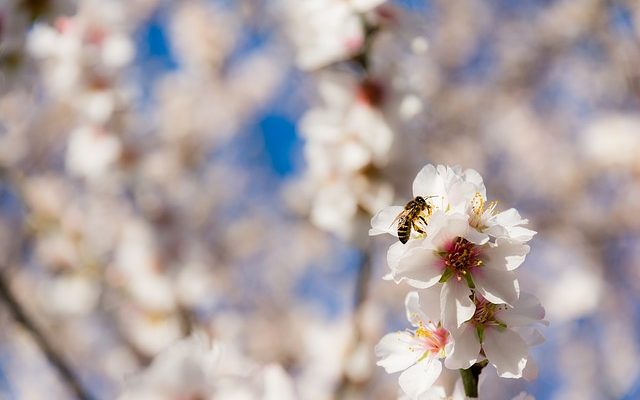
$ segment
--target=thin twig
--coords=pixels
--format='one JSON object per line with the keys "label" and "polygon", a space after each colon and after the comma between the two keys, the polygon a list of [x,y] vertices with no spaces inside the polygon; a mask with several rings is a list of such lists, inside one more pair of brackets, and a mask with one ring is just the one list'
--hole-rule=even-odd
{"label": "thin twig", "polygon": [[42,352],[50,363],[58,372],[65,383],[78,399],[83,400],[91,400],[92,398],[87,389],[84,388],[79,378],[56,351],[36,325],[27,315],[20,304],[12,293],[2,273],[0,273],[0,297],[7,306],[16,321],[22,325],[31,335]]}

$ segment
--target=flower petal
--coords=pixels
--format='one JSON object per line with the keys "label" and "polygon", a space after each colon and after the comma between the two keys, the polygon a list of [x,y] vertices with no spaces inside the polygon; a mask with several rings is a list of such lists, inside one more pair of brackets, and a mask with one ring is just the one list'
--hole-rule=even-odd
{"label": "flower petal", "polygon": [[411,333],[402,331],[386,334],[375,347],[375,351],[376,357],[380,358],[376,364],[383,367],[388,373],[392,373],[407,369],[415,363],[423,354],[421,351],[416,349],[416,341],[414,337]]}
{"label": "flower petal", "polygon": [[433,248],[441,249],[449,242],[453,240],[457,237],[464,237],[469,229],[468,218],[461,214],[456,214],[446,215],[441,211],[434,213],[434,214],[427,228],[427,234],[431,241]]}
{"label": "flower petal", "polygon": [[481,346],[475,328],[472,324],[464,324],[460,328],[452,331],[452,341],[447,346],[445,350],[447,357],[445,360],[445,366],[450,369],[467,369],[477,361],[480,351]]}
{"label": "flower petal", "polygon": [[442,311],[442,321],[444,327],[451,330],[457,328],[472,317],[476,308],[474,303],[470,298],[471,292],[465,280],[458,280],[454,275],[443,285],[440,299],[440,303]]}
{"label": "flower petal", "polygon": [[434,254],[433,250],[421,247],[417,247],[409,250],[403,255],[394,272],[401,279],[406,279],[410,286],[418,288],[427,288],[436,284],[440,279],[444,270],[444,266],[439,257]]}
{"label": "flower petal", "polygon": [[472,227],[469,227],[469,228],[463,237],[469,241],[470,242],[479,245],[483,245],[489,241],[489,235],[485,233],[479,231]]}
{"label": "flower petal", "polygon": [[405,306],[407,319],[409,320],[414,327],[418,327],[421,323],[428,320],[427,316],[425,314],[422,310],[420,306],[420,300],[419,295],[416,291],[412,291],[406,294],[405,301]]}
{"label": "flower petal", "polygon": [[417,363],[406,370],[399,376],[399,384],[403,391],[412,399],[416,399],[422,394],[428,391],[440,375],[442,368],[441,362],[436,358],[432,356],[422,361]]}
{"label": "flower petal", "polygon": [[442,178],[438,173],[436,169],[432,164],[428,164],[419,171],[413,183],[413,195],[426,197],[431,196],[445,196],[446,194]]}
{"label": "flower petal", "polygon": [[513,305],[518,298],[520,293],[518,281],[515,272],[493,268],[487,265],[472,270],[473,280],[478,291],[484,297],[492,303]]}
{"label": "flower petal", "polygon": [[510,327],[519,327],[528,325],[539,322],[544,324],[545,309],[541,305],[539,300],[533,295],[529,293],[523,292],[520,295],[517,301],[513,303],[513,308],[509,308],[505,310],[500,310],[495,313],[496,318]]}
{"label": "flower petal", "polygon": [[527,363],[528,353],[528,348],[526,344],[519,334],[509,329],[503,329],[495,327],[486,327],[484,332],[483,349],[489,361],[497,370],[498,375],[505,378],[520,378]]}
{"label": "flower petal", "polygon": [[490,262],[494,268],[503,268],[509,270],[513,270],[520,266],[529,252],[530,247],[515,240],[504,238],[497,238],[495,247],[494,245],[486,249],[483,254],[489,263]]}
{"label": "flower petal", "polygon": [[397,221],[394,221],[397,217],[404,209],[402,206],[392,206],[386,207],[379,211],[371,220],[371,228],[368,235],[372,236],[387,233],[397,237]]}

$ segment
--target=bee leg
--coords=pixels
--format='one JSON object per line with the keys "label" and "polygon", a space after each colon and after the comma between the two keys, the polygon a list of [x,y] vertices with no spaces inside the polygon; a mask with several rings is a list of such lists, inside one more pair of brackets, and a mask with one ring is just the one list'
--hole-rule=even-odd
{"label": "bee leg", "polygon": [[[426,233],[422,228],[422,227],[414,222],[413,225],[413,229],[417,232],[421,234],[426,234]],[[420,218],[422,218],[421,216]]]}

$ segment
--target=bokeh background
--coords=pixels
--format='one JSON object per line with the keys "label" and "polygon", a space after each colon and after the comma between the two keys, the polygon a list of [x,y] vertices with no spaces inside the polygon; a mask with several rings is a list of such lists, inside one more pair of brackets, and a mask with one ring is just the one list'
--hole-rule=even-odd
{"label": "bokeh background", "polygon": [[0,320],[0,399],[74,399],[74,389],[96,399],[116,398],[127,388],[127,378],[143,370],[159,352],[194,331],[205,331],[225,347],[234,360],[226,369],[277,362],[289,373],[300,399],[396,399],[397,379],[376,366],[372,348],[387,331],[407,328],[402,301],[408,287],[381,280],[387,270],[385,252],[392,238],[367,237],[368,219],[381,206],[407,202],[416,172],[426,163],[458,165],[479,170],[499,208],[516,207],[538,233],[520,273],[520,287],[538,295],[547,311],[546,342],[532,350],[540,371],[535,381],[497,379],[489,369],[480,393],[490,399],[509,399],[524,389],[538,399],[640,399],[640,6],[635,0],[410,0],[385,2],[364,0],[184,1],[152,0],[4,0],[0,2]]}

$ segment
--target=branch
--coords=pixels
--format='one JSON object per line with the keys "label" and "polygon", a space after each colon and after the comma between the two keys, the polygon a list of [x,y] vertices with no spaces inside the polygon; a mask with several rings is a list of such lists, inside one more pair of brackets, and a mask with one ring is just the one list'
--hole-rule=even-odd
{"label": "branch", "polygon": [[26,329],[31,335],[38,346],[49,362],[58,372],[65,383],[78,399],[83,400],[91,400],[92,398],[87,389],[83,387],[81,381],[64,360],[56,351],[36,325],[28,316],[10,290],[4,276],[0,272],[0,298],[6,304],[14,319]]}

